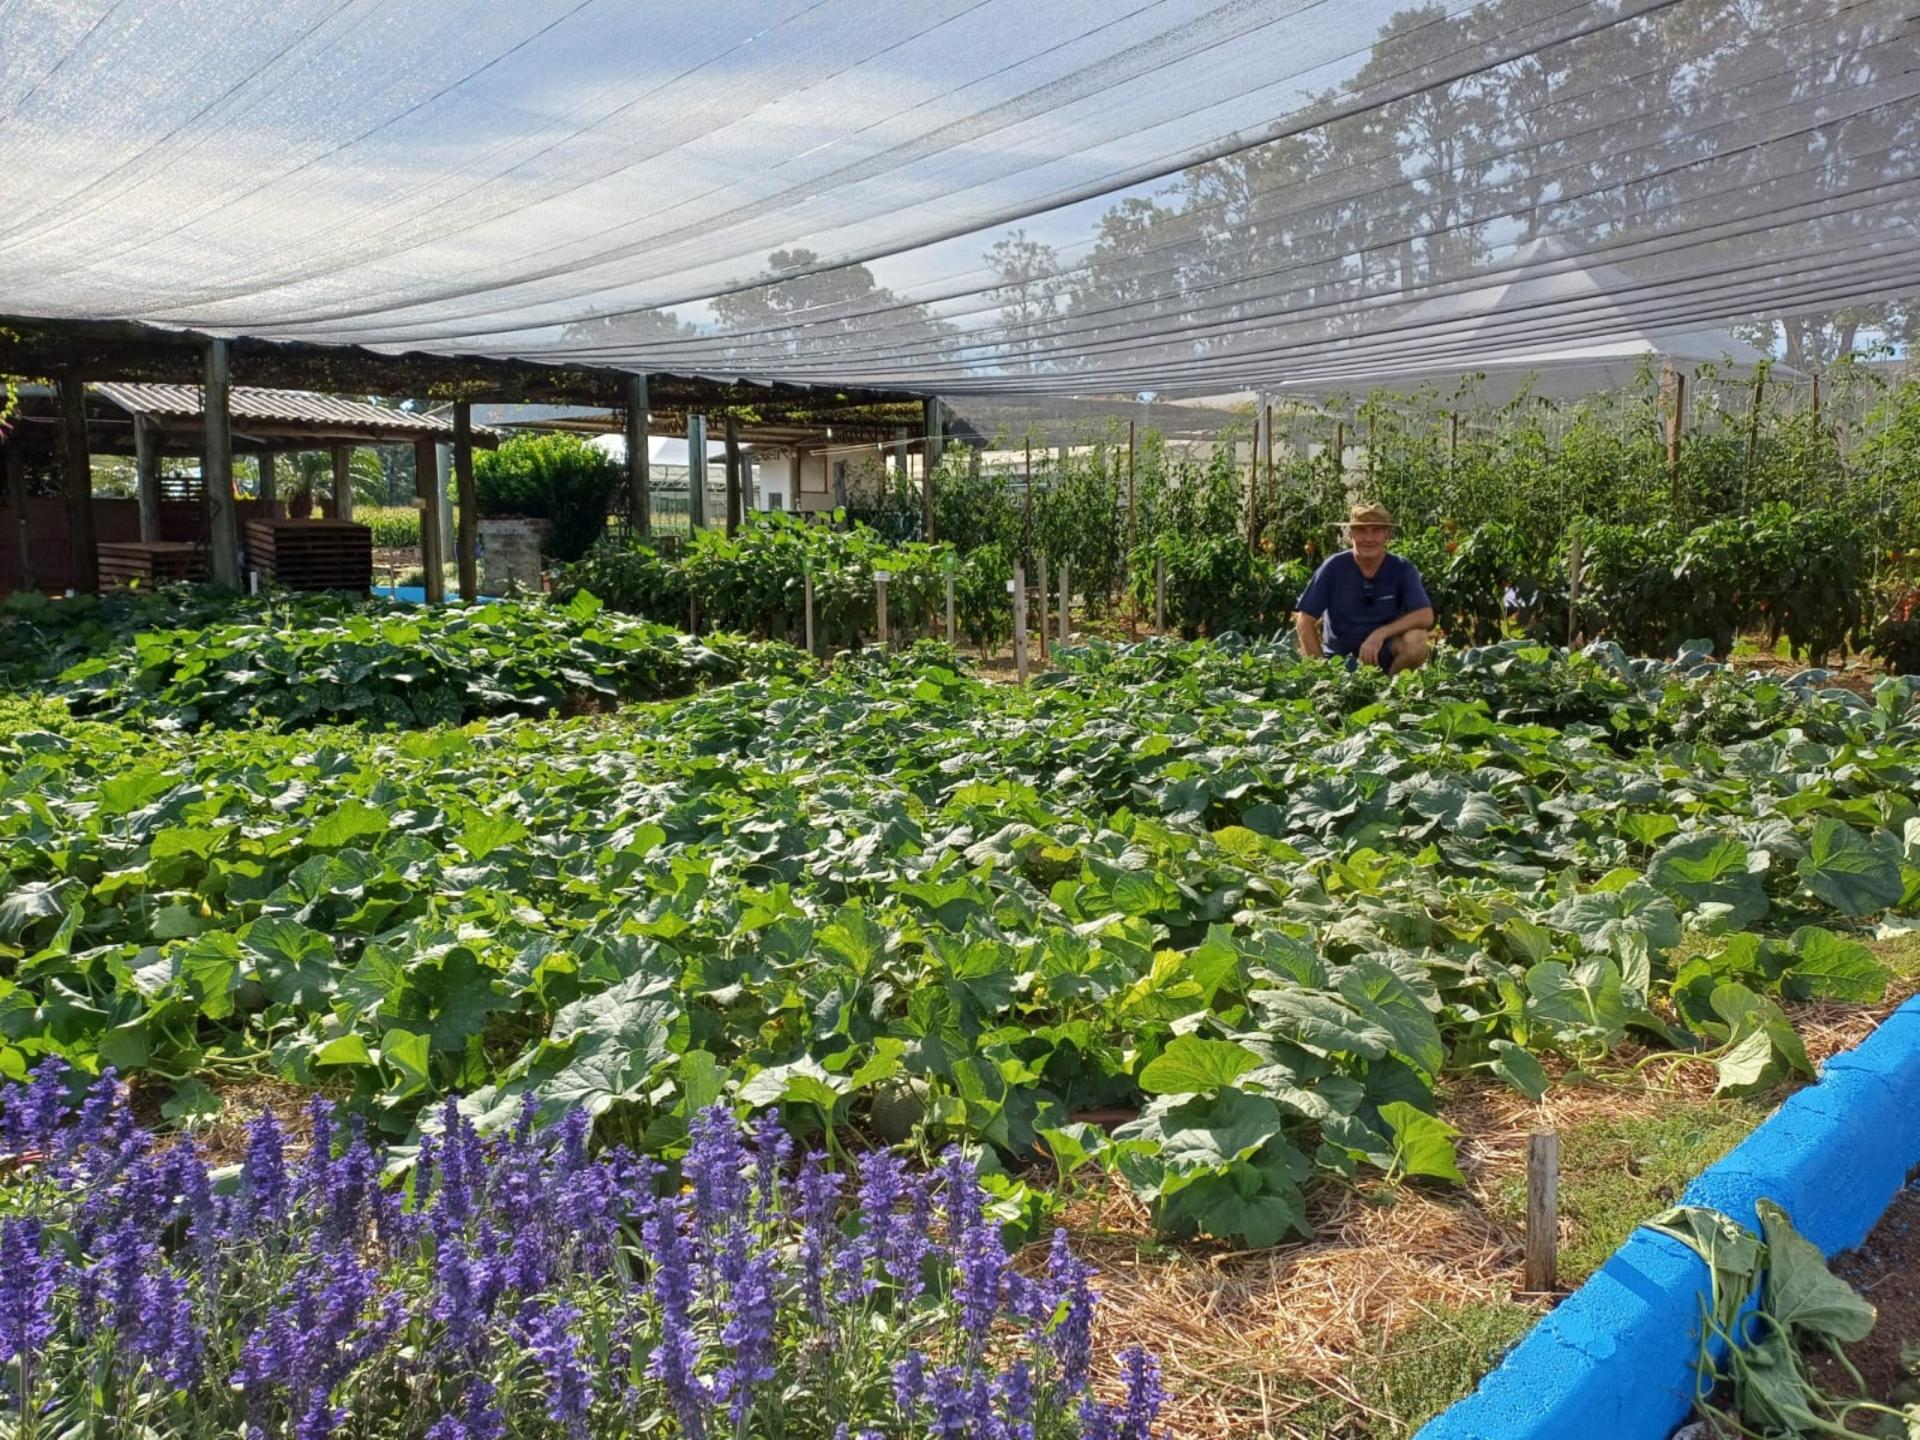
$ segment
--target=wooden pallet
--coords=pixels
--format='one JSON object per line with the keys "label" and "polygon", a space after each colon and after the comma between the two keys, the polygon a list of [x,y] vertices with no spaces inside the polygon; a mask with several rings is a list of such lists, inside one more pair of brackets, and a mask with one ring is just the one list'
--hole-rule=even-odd
{"label": "wooden pallet", "polygon": [[98,544],[99,576],[102,586],[137,585],[143,589],[177,581],[205,581],[208,576],[208,559],[203,547],[188,542],[156,541],[152,542],[107,542]]}
{"label": "wooden pallet", "polygon": [[291,590],[349,589],[365,592],[373,579],[372,532],[368,526],[337,520],[251,519],[246,526],[247,566]]}

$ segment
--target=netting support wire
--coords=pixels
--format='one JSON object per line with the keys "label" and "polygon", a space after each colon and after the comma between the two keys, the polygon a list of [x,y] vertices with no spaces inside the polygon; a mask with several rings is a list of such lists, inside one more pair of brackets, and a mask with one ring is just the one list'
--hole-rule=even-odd
{"label": "netting support wire", "polygon": [[[232,593],[240,589],[239,540],[233,484],[230,402],[230,354],[228,341],[216,338],[206,343],[203,398],[203,484],[210,531],[210,577],[215,588]],[[97,583],[97,568],[92,572]]]}
{"label": "netting support wire", "polygon": [[625,437],[627,453],[630,523],[636,535],[647,536],[651,530],[651,484],[648,427],[650,416],[650,401],[647,375],[637,374],[630,377],[626,385]]}

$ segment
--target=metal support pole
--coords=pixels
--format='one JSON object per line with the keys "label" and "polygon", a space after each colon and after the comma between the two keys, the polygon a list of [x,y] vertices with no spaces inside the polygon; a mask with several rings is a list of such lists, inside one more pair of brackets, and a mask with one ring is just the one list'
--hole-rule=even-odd
{"label": "metal support pole", "polygon": [[687,494],[689,543],[696,533],[707,528],[709,523],[709,441],[707,416],[688,416],[685,426],[687,441]]}
{"label": "metal support pole", "polygon": [[233,488],[230,412],[230,378],[228,341],[209,340],[205,358],[203,406],[204,433],[203,480],[209,520],[209,572],[214,587],[234,592],[240,588],[239,534]]}
{"label": "metal support pole", "polygon": [[1024,567],[1017,561],[1013,567],[1013,577],[1008,583],[1008,589],[1012,598],[1013,620],[1013,642],[1017,679],[1022,685],[1027,682],[1029,669],[1026,640],[1026,597]]}
{"label": "metal support pole", "polygon": [[634,533],[643,536],[650,535],[652,514],[648,432],[649,410],[648,377],[643,374],[630,377],[627,384],[625,427],[629,489],[629,519]]}
{"label": "metal support pole", "polygon": [[463,601],[472,605],[478,598],[477,547],[477,499],[473,463],[470,402],[461,399],[454,404],[454,464],[458,497],[458,526],[456,550],[459,592]]}
{"label": "metal support pole", "polygon": [[157,438],[151,421],[144,415],[136,413],[133,419],[133,434],[135,449],[135,467],[140,539],[144,542],[155,542],[161,540],[160,493]]}

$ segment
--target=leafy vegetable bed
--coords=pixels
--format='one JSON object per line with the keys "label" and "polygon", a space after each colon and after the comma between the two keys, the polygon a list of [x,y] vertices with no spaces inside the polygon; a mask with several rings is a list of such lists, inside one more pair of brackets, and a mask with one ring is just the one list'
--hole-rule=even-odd
{"label": "leafy vegetable bed", "polygon": [[[0,1069],[17,1075],[45,1052],[171,1079],[176,1117],[203,1103],[202,1072],[265,1066],[348,1099],[398,1140],[439,1096],[468,1091],[473,1115],[503,1123],[532,1092],[550,1113],[581,1106],[613,1137],[676,1151],[694,1111],[725,1097],[848,1145],[858,1138],[980,1139],[1010,1163],[1046,1151],[1061,1171],[1112,1164],[1171,1230],[1266,1244],[1306,1228],[1300,1185],[1314,1172],[1454,1177],[1453,1136],[1432,1114],[1436,1076],[1477,1069],[1538,1094],[1547,1054],[1589,1063],[1628,1041],[1700,1050],[1736,1094],[1808,1068],[1781,997],[1875,998],[1885,979],[1857,932],[1920,899],[1920,719],[1911,682],[1885,681],[1873,701],[1698,670],[1508,646],[1469,654],[1393,684],[1253,649],[1154,646],[1070,655],[1065,672],[1026,692],[983,686],[924,656],[758,679],[598,722],[519,721],[391,735],[218,730],[160,739],[16,706],[0,726],[0,941],[12,970],[0,999]],[[1075,1115],[1111,1106],[1140,1112],[1110,1138]],[[117,710],[133,702],[110,681],[88,700]],[[990,1174],[1012,1203],[1043,1198]]]}

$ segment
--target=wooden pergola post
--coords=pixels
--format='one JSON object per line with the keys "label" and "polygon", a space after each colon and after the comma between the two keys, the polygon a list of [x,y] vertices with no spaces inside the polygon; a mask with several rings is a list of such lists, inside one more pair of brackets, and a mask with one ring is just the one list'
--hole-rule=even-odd
{"label": "wooden pergola post", "polygon": [[92,485],[85,410],[86,392],[84,380],[70,374],[61,376],[56,382],[60,408],[60,448],[63,463],[68,524],[70,585],[77,593],[97,593],[99,589],[98,567],[92,499]]}
{"label": "wooden pergola post", "polygon": [[454,403],[454,458],[458,499],[457,563],[459,588],[462,600],[470,604],[478,600],[477,551],[477,499],[474,476],[470,401],[461,400]]}
{"label": "wooden pergola post", "polygon": [[1676,514],[1680,504],[1680,467],[1685,405],[1685,374],[1669,368],[1666,373],[1671,382],[1671,407],[1666,426],[1666,460],[1669,473],[1670,499]]}
{"label": "wooden pergola post", "polygon": [[738,434],[737,417],[729,410],[724,419],[725,467],[726,485],[726,533],[730,538],[737,535],[742,521],[742,460]]}
{"label": "wooden pergola post", "polygon": [[34,583],[24,470],[24,456],[20,443],[0,441],[0,465],[4,465],[7,501],[14,526],[20,564],[22,591],[35,589]]}
{"label": "wooden pergola post", "polygon": [[437,489],[439,482],[438,447],[432,439],[422,438],[414,442],[414,458],[416,477],[416,491],[420,506],[420,526],[425,599],[428,604],[442,604],[445,599],[444,574],[444,541],[441,531],[441,508]]}
{"label": "wooden pergola post", "polygon": [[230,358],[228,342],[217,338],[208,342],[205,358],[203,397],[203,483],[209,522],[209,569],[211,582],[216,588],[236,592],[240,587],[239,534],[233,484],[230,403]]}
{"label": "wooden pergola post", "polygon": [[161,540],[160,495],[157,437],[151,422],[145,415],[136,413],[133,418],[133,434],[135,450],[135,467],[140,539],[144,542],[155,542]]}
{"label": "wooden pergola post", "polygon": [[651,534],[650,458],[648,444],[648,427],[650,407],[647,375],[639,374],[629,378],[626,387],[625,433],[629,490],[629,520],[634,533],[644,537]]}
{"label": "wooden pergola post", "polygon": [[689,539],[706,525],[706,481],[707,435],[705,415],[689,414],[686,421],[686,429],[688,464],[688,495]]}
{"label": "wooden pergola post", "polygon": [[257,471],[257,498],[263,508],[263,513],[270,515],[277,500],[276,456],[273,452],[262,450],[256,455]]}
{"label": "wooden pergola post", "polygon": [[894,455],[897,474],[902,482],[908,481],[910,474],[910,463],[909,458],[911,439],[911,427],[897,426],[894,433]]}
{"label": "wooden pergola post", "polygon": [[331,447],[333,499],[333,519],[351,522],[353,516],[353,491],[351,475],[351,457],[353,446],[345,444],[336,444]]}
{"label": "wooden pergola post", "polygon": [[944,451],[944,409],[938,397],[928,397],[924,403],[927,434],[926,459],[923,474],[923,539],[930,543],[936,540],[934,510],[935,475]]}

